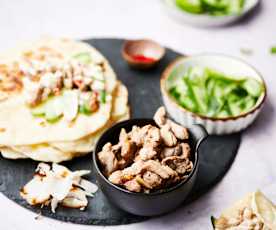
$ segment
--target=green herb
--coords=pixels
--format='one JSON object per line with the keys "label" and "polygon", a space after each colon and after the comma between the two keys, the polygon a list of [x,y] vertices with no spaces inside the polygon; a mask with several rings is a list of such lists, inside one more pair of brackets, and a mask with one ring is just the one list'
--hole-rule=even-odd
{"label": "green herb", "polygon": [[212,69],[196,67],[197,66],[182,70],[182,73],[175,75],[176,71],[172,70],[173,77],[169,76],[168,81],[169,93],[180,105],[188,110],[205,116],[219,118],[232,116],[236,116],[249,111],[254,107],[257,102],[259,97],[263,94],[264,88],[263,84],[253,78],[227,76]]}
{"label": "green herb", "polygon": [[105,90],[101,90],[100,93],[100,99],[101,103],[104,103],[105,105],[106,101],[106,91]]}
{"label": "green herb", "polygon": [[92,112],[90,107],[89,104],[89,100],[85,101],[82,105],[79,106],[79,112],[85,115],[91,115]]}
{"label": "green herb", "polygon": [[81,106],[80,104],[79,111],[81,113],[87,115],[91,115],[92,112],[90,108],[88,103],[87,102],[83,103]]}
{"label": "green herb", "polygon": [[276,46],[272,46],[274,47],[271,47],[271,54],[276,54]]}

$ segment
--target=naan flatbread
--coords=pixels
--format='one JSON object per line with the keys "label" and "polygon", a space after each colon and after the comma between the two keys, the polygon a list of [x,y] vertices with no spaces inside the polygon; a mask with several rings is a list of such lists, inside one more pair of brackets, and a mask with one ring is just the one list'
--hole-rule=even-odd
{"label": "naan flatbread", "polygon": [[0,147],[0,150],[4,158],[15,159],[30,158],[37,161],[50,162],[56,162],[56,163],[70,160],[76,157],[82,156],[87,154],[93,150],[98,140],[105,131],[109,128],[116,123],[130,118],[130,111],[127,103],[128,93],[126,87],[119,82],[114,94],[114,99],[112,107],[111,119],[107,123],[103,128],[94,133],[80,139],[74,141],[68,142],[54,142],[41,144],[29,145],[22,145],[6,147]]}
{"label": "naan flatbread", "polygon": [[[62,141],[73,141],[94,133],[103,128],[110,118],[112,106],[112,94],[116,87],[117,83],[115,74],[107,60],[95,49],[87,44],[64,39],[48,39],[37,42],[39,43],[32,43],[30,47],[27,46],[21,49],[14,51],[9,56],[14,57],[14,59],[24,51],[29,50],[34,50],[40,47],[49,47],[62,53],[64,56],[71,57],[77,53],[84,52],[89,52],[96,63],[104,63],[105,69],[106,89],[111,98],[105,103],[101,105],[98,111],[89,116],[79,114],[75,121],[75,122],[69,124],[64,118],[53,124],[47,123],[42,124],[41,121],[32,115],[29,108],[26,106],[21,93],[8,98],[0,102],[0,145],[3,146],[26,145]],[[9,55],[5,58],[8,59]],[[28,131],[26,133],[26,127]]]}

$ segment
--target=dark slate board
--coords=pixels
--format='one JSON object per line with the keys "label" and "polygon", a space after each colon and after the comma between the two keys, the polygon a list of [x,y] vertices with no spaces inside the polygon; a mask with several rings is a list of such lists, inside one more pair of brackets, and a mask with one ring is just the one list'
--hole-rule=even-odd
{"label": "dark slate board", "polygon": [[[88,208],[83,212],[71,209],[59,208],[56,214],[51,213],[48,208],[40,209],[29,206],[19,195],[19,189],[31,179],[38,162],[27,160],[21,160],[15,161],[4,159],[0,156],[0,191],[10,199],[22,206],[38,213],[42,212],[42,215],[63,221],[81,224],[96,225],[117,225],[126,224],[143,221],[148,218],[131,215],[118,209],[109,203],[100,190],[94,198],[90,200]],[[160,64],[154,69],[146,72],[130,69],[121,57],[120,51],[123,41],[119,39],[93,39],[86,41],[101,51],[107,58],[115,70],[120,80],[127,86],[129,91],[132,116],[133,118],[152,117],[156,109],[162,104],[159,86],[159,82],[160,74],[169,63],[180,54],[168,49],[165,56]],[[206,192],[213,186],[221,180],[230,167],[236,155],[241,139],[241,134],[235,134],[226,136],[210,136],[203,144],[200,150],[200,158],[198,176],[195,186],[188,199],[183,205],[193,201]],[[91,154],[89,155],[64,164],[72,170],[83,169],[91,169],[92,173],[87,178],[95,183],[95,177],[93,172]]]}

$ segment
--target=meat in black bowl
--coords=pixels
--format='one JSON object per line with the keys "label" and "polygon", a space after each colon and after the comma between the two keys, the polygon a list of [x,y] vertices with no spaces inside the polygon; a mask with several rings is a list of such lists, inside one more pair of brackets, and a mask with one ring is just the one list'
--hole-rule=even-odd
{"label": "meat in black bowl", "polygon": [[[198,165],[198,150],[201,143],[208,135],[202,126],[194,125],[185,131],[182,136],[180,135],[173,139],[162,136],[164,129],[171,130],[167,127],[170,120],[165,122],[151,119],[131,119],[117,124],[105,132],[97,143],[93,156],[94,167],[96,168],[98,184],[107,198],[115,205],[124,210],[133,214],[144,216],[149,216],[160,215],[171,211],[180,205],[186,198],[190,192],[194,184],[197,175]],[[153,132],[149,137],[150,141],[144,139],[143,147],[139,144],[137,138],[129,136],[138,131],[148,130],[146,132],[160,130],[156,133],[162,133],[156,136]],[[122,147],[121,142],[125,135],[134,142]],[[126,153],[130,155],[125,159]],[[164,126],[159,124],[164,122]],[[189,134],[188,138],[185,132]],[[156,141],[153,144],[152,140]],[[177,142],[173,143],[175,139]]]}

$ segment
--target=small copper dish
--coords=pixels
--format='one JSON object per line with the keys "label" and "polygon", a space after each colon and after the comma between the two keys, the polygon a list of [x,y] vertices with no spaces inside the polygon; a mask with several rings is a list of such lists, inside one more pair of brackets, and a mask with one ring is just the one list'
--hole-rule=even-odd
{"label": "small copper dish", "polygon": [[122,48],[122,55],[123,57],[130,66],[139,69],[148,69],[154,66],[161,60],[165,53],[165,48],[158,44],[158,43],[151,40],[141,39],[143,40],[129,40],[125,42]]}

